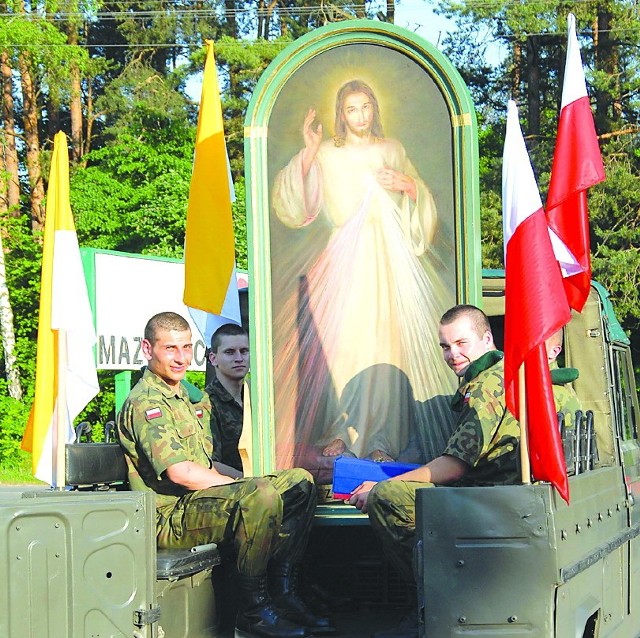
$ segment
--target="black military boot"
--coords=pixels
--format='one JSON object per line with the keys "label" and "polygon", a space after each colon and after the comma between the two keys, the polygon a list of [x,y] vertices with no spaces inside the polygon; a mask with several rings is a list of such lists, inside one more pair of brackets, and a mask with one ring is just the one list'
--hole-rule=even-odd
{"label": "black military boot", "polygon": [[287,620],[275,609],[267,591],[267,575],[255,577],[240,575],[238,580],[239,584],[239,605],[234,634],[234,638],[303,638],[308,634],[304,627]]}
{"label": "black military boot", "polygon": [[300,597],[297,590],[298,582],[298,570],[296,565],[286,562],[275,562],[269,565],[269,585],[273,598],[273,603],[284,618],[303,626],[313,635],[323,635],[335,633],[336,629],[328,618],[314,614]]}

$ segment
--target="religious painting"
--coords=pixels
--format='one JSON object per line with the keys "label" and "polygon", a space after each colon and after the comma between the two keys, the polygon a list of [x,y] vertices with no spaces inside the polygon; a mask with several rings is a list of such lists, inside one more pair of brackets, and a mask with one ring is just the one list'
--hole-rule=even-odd
{"label": "religious painting", "polygon": [[330,482],[332,464],[339,454],[382,461],[425,462],[443,451],[453,423],[448,401],[457,381],[443,360],[437,334],[438,318],[460,298],[457,291],[455,161],[452,114],[440,86],[418,60],[402,51],[365,41],[330,47],[310,57],[290,74],[274,99],[267,124],[268,210],[275,462],[278,469],[301,466],[311,470],[319,483]]}

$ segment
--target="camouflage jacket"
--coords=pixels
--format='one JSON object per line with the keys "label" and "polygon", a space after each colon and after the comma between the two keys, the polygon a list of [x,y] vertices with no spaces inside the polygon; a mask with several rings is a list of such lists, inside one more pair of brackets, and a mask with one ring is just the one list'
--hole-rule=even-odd
{"label": "camouflage jacket", "polygon": [[481,485],[512,484],[520,482],[518,451],[520,434],[519,424],[508,411],[505,402],[503,354],[498,351],[489,351],[472,364],[452,402],[452,409],[458,414],[456,427],[443,453],[464,461],[471,469],[458,484],[463,485]]}
{"label": "camouflage jacket", "polygon": [[214,374],[213,381],[207,385],[205,390],[211,401],[211,416],[210,420],[211,434],[215,443],[215,451],[214,459],[241,471],[243,470],[241,457],[238,448],[239,441],[243,427],[243,408],[225,388]]}
{"label": "camouflage jacket", "polygon": [[571,383],[577,379],[579,375],[578,370],[574,368],[559,368],[555,362],[551,366],[551,374],[556,411],[565,415],[565,421],[566,425],[573,424],[575,412],[581,409],[580,403]]}
{"label": "camouflage jacket", "polygon": [[132,490],[152,490],[157,493],[156,508],[174,504],[178,497],[189,491],[170,481],[164,473],[170,465],[183,461],[192,461],[210,469],[213,458],[213,442],[208,430],[210,407],[208,397],[203,393],[200,401],[194,404],[190,399],[188,389],[181,383],[177,390],[171,388],[156,375],[147,369],[140,380],[130,392],[117,418],[117,430],[120,443],[124,450],[128,468],[129,482]]}

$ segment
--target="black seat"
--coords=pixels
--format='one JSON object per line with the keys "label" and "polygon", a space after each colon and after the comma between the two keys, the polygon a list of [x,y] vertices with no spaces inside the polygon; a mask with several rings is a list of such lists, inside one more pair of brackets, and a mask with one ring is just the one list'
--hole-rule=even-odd
{"label": "black seat", "polygon": [[[65,445],[66,469],[66,485],[73,490],[94,491],[128,490],[126,459],[122,449],[117,442],[94,443],[90,442],[79,442]],[[157,567],[156,576],[158,580],[172,580],[197,573],[220,564],[221,560],[216,543],[182,549],[157,549]]]}
{"label": "black seat", "polygon": [[66,485],[74,489],[80,490],[85,489],[101,490],[112,489],[128,489],[127,482],[127,467],[123,451],[118,443],[94,443],[88,442],[67,444],[65,448],[66,472]]}
{"label": "black seat", "polygon": [[221,560],[219,551],[215,543],[211,543],[206,545],[195,546],[189,549],[157,549],[157,567],[156,576],[158,580],[170,580],[194,574],[206,569],[220,564]]}

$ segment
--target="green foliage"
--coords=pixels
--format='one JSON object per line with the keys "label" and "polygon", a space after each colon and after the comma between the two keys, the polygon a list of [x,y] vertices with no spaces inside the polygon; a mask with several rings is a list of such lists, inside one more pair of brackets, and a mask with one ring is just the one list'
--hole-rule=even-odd
{"label": "green foliage", "polygon": [[135,60],[125,67],[120,75],[106,86],[102,94],[96,101],[96,108],[105,114],[105,134],[110,141],[130,136],[134,138],[171,140],[180,136],[181,129],[187,126],[191,112],[185,97],[178,89],[179,78],[170,74],[163,74],[141,62]]}
{"label": "green foliage", "polygon": [[[46,96],[49,106],[57,110],[70,101],[70,85],[71,69],[76,68],[85,73],[94,66],[85,47],[67,45],[67,35],[56,27],[54,23],[48,20],[45,15],[26,14],[9,17],[0,17],[0,48],[8,53],[10,65],[14,68],[20,68],[20,60],[28,67],[36,84],[46,90]],[[44,117],[48,118],[52,115],[48,113]]]}
{"label": "green foliage", "polygon": [[115,384],[114,373],[111,371],[98,371],[98,378],[100,389],[99,395],[90,402],[80,414],[77,418],[75,422],[77,424],[83,421],[87,421],[92,424],[92,437],[93,441],[100,441],[104,440],[104,427],[107,422],[115,419]]}
{"label": "green foliage", "polygon": [[194,128],[185,117],[167,123],[157,122],[151,127],[147,108],[133,109],[140,119],[131,122],[126,132],[120,133],[113,142],[88,155],[86,168],[78,167],[71,179],[71,204],[75,214],[79,242],[85,246],[170,257],[181,257],[183,252],[185,219],[192,165]]}
{"label": "green foliage", "polygon": [[0,464],[0,485],[19,485],[30,484],[45,485],[33,477],[31,462],[31,455],[25,453],[20,451],[22,462],[16,466],[6,467]]}
{"label": "green foliage", "polygon": [[29,413],[29,407],[23,402],[18,401],[6,395],[6,383],[0,381],[0,466],[7,468],[17,468],[24,465],[27,454],[20,449],[22,437]]}
{"label": "green foliage", "polygon": [[233,224],[234,228],[236,264],[239,269],[248,270],[248,245],[247,234],[246,211],[246,195],[244,178],[240,178],[234,183],[235,201],[232,205]]}
{"label": "green foliage", "polygon": [[35,372],[34,368],[37,331],[37,312],[39,305],[39,296],[41,257],[41,247],[38,236],[34,236],[24,218],[8,216],[0,220],[0,225],[5,232],[4,243],[7,281],[14,318],[14,329],[16,337],[15,353],[25,395],[25,401],[29,401],[33,394],[32,385]]}
{"label": "green foliage", "polygon": [[[224,119],[225,136],[231,168],[234,180],[238,180],[244,173],[244,120],[249,100],[260,77],[268,65],[291,40],[289,36],[281,37],[271,41],[261,40],[243,42],[224,36],[215,44],[215,55],[221,77],[221,96]],[[200,51],[193,59],[194,63],[204,58],[204,51]]]}
{"label": "green foliage", "polygon": [[204,390],[205,384],[205,373],[201,371],[188,371],[185,376],[185,380],[194,385],[201,390]]}
{"label": "green foliage", "polygon": [[633,140],[619,140],[611,142],[605,148],[607,180],[590,191],[590,215],[595,242],[592,250],[594,277],[609,289],[618,317],[629,334],[637,334],[640,327],[640,238],[640,218],[638,214],[640,207],[640,158],[637,150],[639,139]]}

